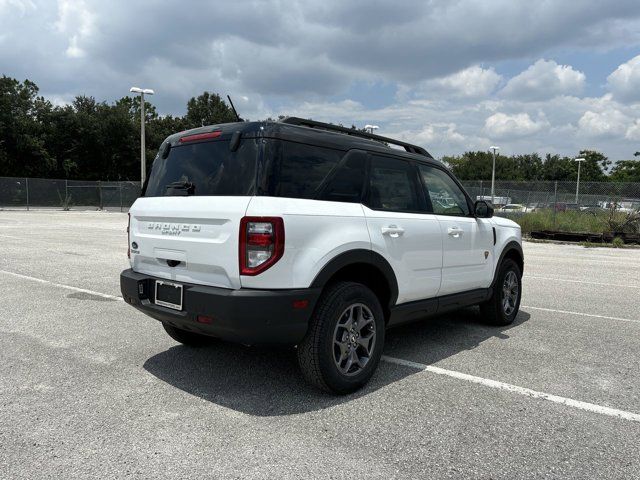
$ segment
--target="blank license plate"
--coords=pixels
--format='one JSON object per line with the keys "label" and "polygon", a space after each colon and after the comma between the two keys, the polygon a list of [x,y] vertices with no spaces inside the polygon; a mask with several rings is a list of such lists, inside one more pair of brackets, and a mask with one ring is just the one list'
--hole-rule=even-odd
{"label": "blank license plate", "polygon": [[157,280],[155,284],[155,303],[158,305],[177,310],[182,310],[183,296],[183,286],[178,284]]}

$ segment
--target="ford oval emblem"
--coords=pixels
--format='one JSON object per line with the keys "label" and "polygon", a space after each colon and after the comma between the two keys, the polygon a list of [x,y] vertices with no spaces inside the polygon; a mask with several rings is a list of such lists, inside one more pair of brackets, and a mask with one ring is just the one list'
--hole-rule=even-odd
{"label": "ford oval emblem", "polygon": [[136,242],[132,242],[132,245],[131,245],[133,249],[138,249],[138,244]]}

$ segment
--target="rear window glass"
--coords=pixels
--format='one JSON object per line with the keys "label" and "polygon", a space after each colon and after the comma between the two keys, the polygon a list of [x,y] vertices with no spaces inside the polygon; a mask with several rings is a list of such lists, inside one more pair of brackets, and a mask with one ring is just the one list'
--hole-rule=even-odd
{"label": "rear window glass", "polygon": [[190,194],[201,196],[241,196],[252,195],[254,191],[258,150],[255,139],[244,139],[235,153],[229,150],[229,141],[218,141],[189,144],[172,147],[167,158],[156,157],[152,167],[145,193],[146,197],[153,197],[180,194],[180,189],[189,189]]}
{"label": "rear window glass", "polygon": [[313,199],[317,198],[332,173],[344,154],[343,151],[286,141],[270,140],[268,148],[268,161],[265,191],[267,195],[292,198]]}

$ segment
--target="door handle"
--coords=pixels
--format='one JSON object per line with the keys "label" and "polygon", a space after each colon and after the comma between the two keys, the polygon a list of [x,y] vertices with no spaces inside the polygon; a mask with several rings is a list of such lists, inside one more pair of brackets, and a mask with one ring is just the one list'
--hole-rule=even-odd
{"label": "door handle", "polygon": [[381,228],[381,232],[383,235],[387,235],[395,238],[404,234],[404,229],[395,225],[389,225],[391,226],[383,227]]}
{"label": "door handle", "polygon": [[457,227],[449,227],[447,230],[449,236],[456,238],[458,238],[463,235],[463,231],[461,228]]}

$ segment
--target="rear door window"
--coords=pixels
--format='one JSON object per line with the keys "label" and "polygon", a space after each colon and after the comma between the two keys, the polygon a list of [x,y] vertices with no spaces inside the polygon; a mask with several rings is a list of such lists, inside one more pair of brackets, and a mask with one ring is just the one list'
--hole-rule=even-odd
{"label": "rear door window", "polygon": [[395,158],[372,155],[369,179],[369,190],[366,205],[373,209],[403,212],[415,212],[420,210],[416,173],[415,167],[409,162]]}
{"label": "rear door window", "polygon": [[276,140],[269,140],[267,159],[266,194],[273,196],[307,199],[317,199],[344,155],[344,151],[293,142]]}
{"label": "rear door window", "polygon": [[223,140],[181,145],[171,148],[167,157],[158,156],[154,161],[144,196],[151,197],[185,194],[205,196],[245,196],[252,195],[255,187],[258,146],[256,139],[247,138],[242,140],[238,149],[234,152],[229,151],[229,141]]}
{"label": "rear door window", "polygon": [[362,191],[366,175],[366,166],[367,156],[366,152],[352,150],[347,153],[336,168],[333,174],[329,176],[318,197],[319,200],[356,203],[361,203]]}

